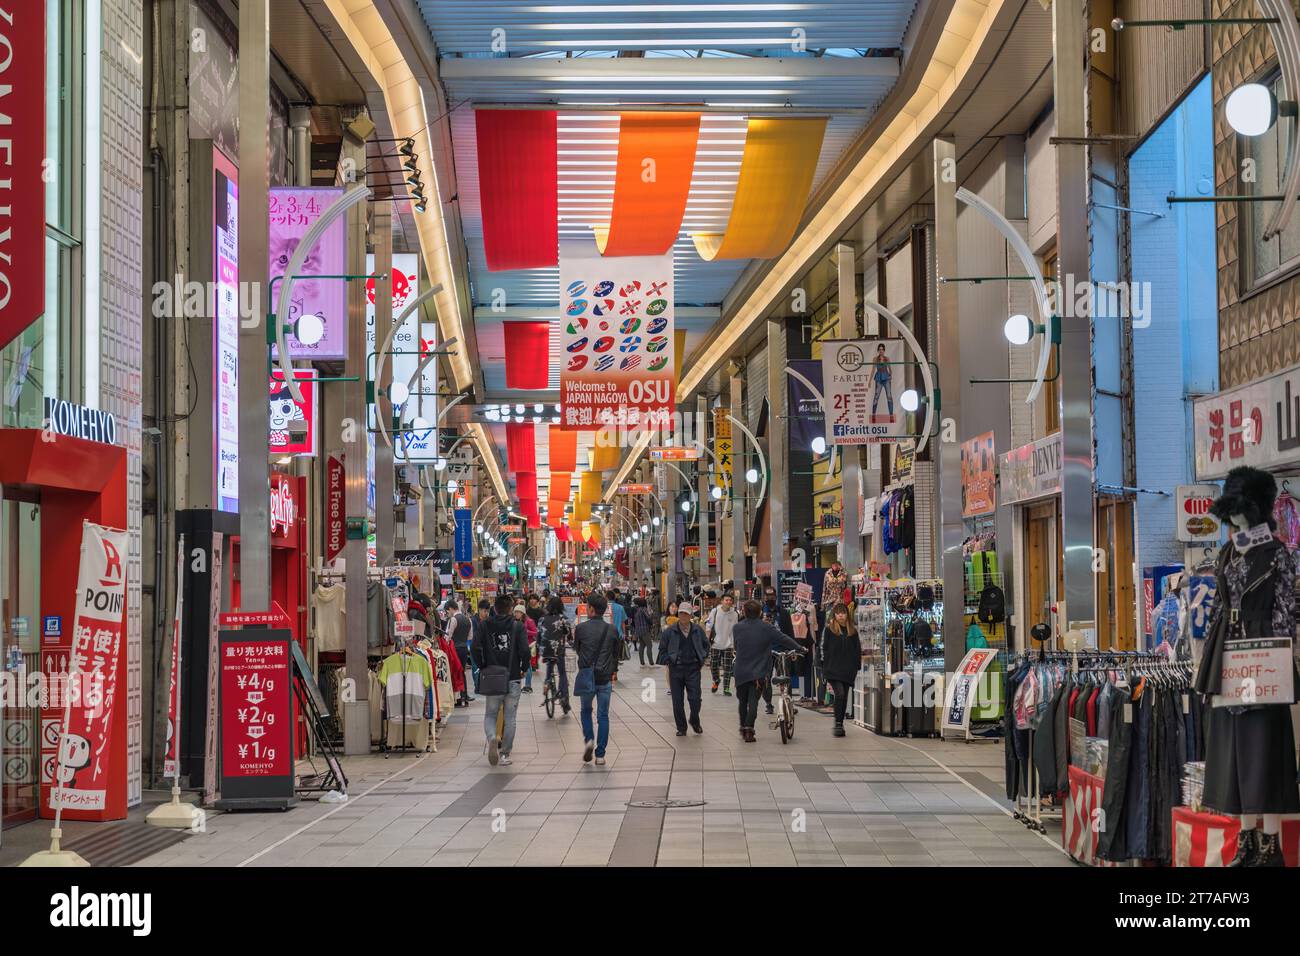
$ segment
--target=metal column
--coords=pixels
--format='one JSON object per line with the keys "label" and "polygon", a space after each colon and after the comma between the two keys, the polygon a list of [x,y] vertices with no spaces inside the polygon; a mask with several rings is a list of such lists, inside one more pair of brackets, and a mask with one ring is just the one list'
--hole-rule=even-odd
{"label": "metal column", "polygon": [[[367,468],[367,413],[365,401],[366,358],[365,283],[354,281],[347,283],[348,325],[348,350],[344,373],[357,379],[341,383],[343,399],[341,428],[345,459],[345,510],[348,528],[343,554],[345,561],[345,602],[347,626],[345,653],[346,672],[354,690],[353,701],[344,703],[344,752],[350,755],[369,753],[370,737],[367,672],[367,554],[366,527],[368,479]],[[347,212],[348,234],[347,273],[360,275],[366,271],[367,204],[360,204]],[[365,145],[345,134],[339,160],[352,162],[359,171],[366,170]]]}
{"label": "metal column", "polygon": [[[697,489],[698,487],[697,536],[699,547],[697,563],[697,582],[702,586],[708,574],[709,563],[708,552],[710,533],[708,517],[712,500],[707,469],[708,458],[707,453],[702,453],[698,463]],[[708,446],[709,410],[708,399],[703,393],[696,398],[696,439]],[[718,545],[721,552],[719,537]]]}
{"label": "metal column", "polygon": [[786,384],[784,380],[785,324],[784,319],[769,319],[768,324],[768,366],[767,387],[769,406],[768,433],[768,468],[770,473],[767,486],[771,575],[772,585],[777,587],[779,570],[785,566],[786,508],[788,457],[786,446],[787,433]]}
{"label": "metal column", "polygon": [[[943,583],[945,669],[951,674],[964,658],[964,566],[962,550],[964,531],[962,514],[960,457],[962,376],[961,365],[961,330],[959,322],[959,289],[956,283],[940,283],[937,288],[936,345],[931,347],[931,358],[939,365],[941,435],[951,434],[955,440],[929,444],[931,454],[937,461],[936,493],[939,499],[939,570]],[[952,137],[938,137],[933,142],[935,214],[935,273],[940,276],[961,275],[958,260],[956,149]],[[951,433],[945,423],[952,420]]]}
{"label": "metal column", "polygon": [[[1059,348],[1063,466],[1062,485],[1062,540],[1064,552],[1064,607],[1058,617],[1059,627],[1068,630],[1074,621],[1085,627],[1095,626],[1093,559],[1093,449],[1091,379],[1091,316],[1062,316],[1062,342]],[[1058,138],[1087,137],[1085,98],[1087,63],[1088,24],[1084,0],[1059,0],[1053,5],[1054,49],[1054,97]],[[1064,143],[1057,146],[1059,271],[1067,289],[1076,289],[1076,283],[1090,281],[1087,146]]]}
{"label": "metal column", "polygon": [[[375,523],[377,563],[380,568],[392,565],[395,539],[394,476],[394,450],[401,437],[393,433],[391,444],[382,440],[375,442]],[[374,270],[376,274],[390,274],[392,266],[392,221],[391,204],[376,203],[372,212],[372,232],[374,251]],[[388,391],[392,383],[393,356],[382,356],[382,372],[375,383],[375,411],[376,423],[381,421],[387,425],[392,422],[393,413]],[[377,281],[375,304],[375,339],[378,346],[382,343],[393,323],[391,281]],[[380,364],[381,357],[376,355],[376,366]]]}
{"label": "metal column", "polygon": [[275,310],[269,296],[268,235],[268,143],[270,83],[269,64],[269,0],[244,0],[239,9],[239,111],[240,125],[238,218],[239,279],[242,289],[256,290],[254,301],[260,303],[256,321],[242,320],[239,334],[238,415],[241,609],[248,611],[267,610],[270,605],[269,460],[268,454],[269,410],[267,401],[268,357],[266,315]]}
{"label": "metal column", "polygon": [[[840,449],[842,465],[841,476],[841,535],[839,557],[846,572],[851,575],[861,569],[864,560],[861,539],[861,512],[862,504],[859,492],[860,472],[860,455],[856,446],[845,446]],[[851,243],[838,243],[835,249],[838,281],[839,339],[857,339],[856,308],[857,307],[855,249]]]}
{"label": "metal column", "polygon": [[682,544],[678,534],[678,519],[681,512],[677,499],[678,485],[678,476],[676,470],[665,463],[658,466],[664,469],[665,505],[667,516],[664,591],[662,598],[664,611],[670,598],[676,595],[678,589],[677,560]]}
{"label": "metal column", "polygon": [[[732,493],[732,530],[733,534],[732,557],[732,579],[737,592],[742,592],[745,580],[745,556],[746,544],[745,501],[741,493],[744,489],[743,470],[739,464],[744,462],[745,433],[732,423],[732,468],[730,477]],[[746,417],[744,409],[744,374],[746,370],[742,370],[730,378],[730,399],[731,413],[737,420],[744,421]]]}

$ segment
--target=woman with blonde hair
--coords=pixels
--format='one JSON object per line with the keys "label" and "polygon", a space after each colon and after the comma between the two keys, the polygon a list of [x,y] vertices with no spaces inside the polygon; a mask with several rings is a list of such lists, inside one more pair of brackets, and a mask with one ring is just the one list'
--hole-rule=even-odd
{"label": "woman with blonde hair", "polygon": [[837,602],[831,610],[818,647],[818,657],[822,672],[833,694],[834,736],[845,737],[843,723],[850,692],[861,666],[862,651],[860,638],[850,609],[843,602]]}

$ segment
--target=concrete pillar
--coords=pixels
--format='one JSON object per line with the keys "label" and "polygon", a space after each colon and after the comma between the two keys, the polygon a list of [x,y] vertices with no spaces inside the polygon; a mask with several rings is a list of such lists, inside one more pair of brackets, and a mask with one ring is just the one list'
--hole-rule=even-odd
{"label": "concrete pillar", "polygon": [[[745,570],[746,530],[743,469],[745,441],[744,432],[732,423],[732,472],[731,477],[732,499],[732,578],[738,591],[744,587]],[[736,420],[745,421],[744,393],[744,369],[738,369],[730,381],[730,413]]]}
{"label": "concrete pillar", "polygon": [[[395,513],[393,504],[395,483],[395,446],[402,438],[391,434],[392,444],[379,439],[375,444],[375,522],[377,562],[381,568],[392,564],[395,538]],[[392,266],[392,204],[379,202],[372,208],[372,234],[375,275],[390,274]],[[393,323],[392,294],[391,280],[376,281],[375,314],[376,344],[380,347]],[[382,371],[375,385],[375,415],[377,425],[380,421],[391,427],[393,413],[388,391],[392,383],[393,355],[383,357]],[[381,357],[376,355],[376,367]]]}
{"label": "concrete pillar", "polygon": [[[964,567],[962,549],[964,530],[962,514],[960,442],[931,440],[929,448],[937,463],[936,489],[939,500],[939,569],[943,582],[945,668],[952,673],[964,657]],[[937,289],[936,344],[930,357],[939,365],[939,388],[942,396],[941,425],[951,419],[954,436],[961,436],[961,398],[963,390],[958,284],[940,283]],[[957,212],[956,149],[952,137],[940,137],[933,142],[935,214],[935,271],[938,276],[959,276]]]}
{"label": "concrete pillar", "polygon": [[[1082,628],[1095,626],[1093,562],[1093,452],[1091,374],[1091,317],[1085,315],[1062,317],[1062,342],[1059,350],[1063,465],[1062,499],[1064,566],[1064,607],[1057,619],[1066,631],[1077,621]],[[1082,0],[1058,0],[1053,4],[1054,52],[1053,60],[1055,119],[1059,138],[1079,138],[1087,136],[1085,104],[1088,28],[1086,5]],[[1064,283],[1076,283],[1090,280],[1089,224],[1087,207],[1089,166],[1086,146],[1064,142],[1056,147],[1059,224],[1058,229],[1059,270]]]}
{"label": "concrete pillar", "polygon": [[[852,575],[861,568],[864,560],[861,542],[861,499],[859,493],[860,457],[856,446],[840,447],[842,464],[841,475],[842,521],[839,557],[847,573]],[[839,322],[838,338],[843,339],[857,339],[856,308],[857,307],[855,249],[851,243],[838,243],[835,248],[838,284]]]}
{"label": "concrete pillar", "polygon": [[[355,702],[344,704],[344,750],[347,755],[364,754],[370,751],[368,688],[366,676],[368,646],[366,627],[367,554],[365,524],[368,491],[365,386],[367,372],[365,322],[365,282],[354,281],[347,284],[348,344],[345,374],[358,380],[341,382],[343,393],[340,429],[345,458],[345,509],[348,531],[343,553],[345,561],[345,602],[348,625],[345,648],[346,675],[354,682]],[[348,232],[347,274],[363,274],[366,270],[366,241],[369,204],[359,204],[347,212]],[[345,135],[339,160],[352,162],[358,170],[366,169],[365,144]]]}
{"label": "concrete pillar", "polygon": [[769,398],[767,505],[772,586],[777,586],[777,572],[785,566],[786,511],[787,477],[788,470],[786,388],[784,369],[786,326],[783,319],[768,319],[768,350],[767,389]]}
{"label": "concrete pillar", "polygon": [[267,610],[270,604],[269,465],[267,441],[269,432],[267,393],[268,355],[266,314],[275,308],[269,294],[268,267],[269,224],[267,215],[269,187],[267,131],[269,127],[269,0],[245,0],[239,8],[239,111],[241,134],[239,146],[239,197],[238,274],[241,287],[259,291],[262,311],[256,323],[242,322],[238,343],[240,550],[241,603],[243,610]]}
{"label": "concrete pillar", "polygon": [[[712,500],[707,466],[710,460],[707,453],[702,453],[699,463],[697,484],[699,497],[697,523],[699,550],[696,573],[698,582],[703,583],[709,573],[708,552],[710,537],[710,523],[707,517],[711,514]],[[701,394],[696,397],[696,438],[708,447],[709,405],[707,396]]]}

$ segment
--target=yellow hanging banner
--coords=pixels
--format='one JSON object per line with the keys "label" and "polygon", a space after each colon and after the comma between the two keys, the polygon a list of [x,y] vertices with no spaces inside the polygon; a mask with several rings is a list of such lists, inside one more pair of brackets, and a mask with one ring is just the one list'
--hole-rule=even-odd
{"label": "yellow hanging banner", "polygon": [[719,467],[713,479],[716,485],[725,489],[732,480],[733,468],[733,448],[732,425],[729,416],[730,408],[714,408],[714,452],[717,456]]}
{"label": "yellow hanging banner", "polygon": [[725,233],[693,233],[692,238],[698,253],[705,260],[771,258],[783,252],[791,241],[805,210],[821,151],[827,120],[823,118],[751,118],[748,123],[742,162],[731,213]]}

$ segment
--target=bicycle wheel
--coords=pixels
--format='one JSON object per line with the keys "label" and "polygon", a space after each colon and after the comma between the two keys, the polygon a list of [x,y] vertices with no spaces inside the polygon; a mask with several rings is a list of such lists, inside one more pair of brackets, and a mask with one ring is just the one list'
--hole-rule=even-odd
{"label": "bicycle wheel", "polygon": [[786,735],[787,741],[794,738],[795,713],[795,709],[790,699],[788,697],[783,700],[783,708],[785,711],[785,717]]}
{"label": "bicycle wheel", "polygon": [[786,717],[783,713],[778,720],[781,741],[783,745],[788,743],[792,732]]}
{"label": "bicycle wheel", "polygon": [[544,704],[547,715],[549,719],[554,717],[556,702],[556,696],[554,686],[552,681],[546,681],[544,688]]}

